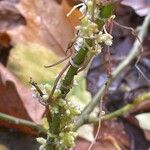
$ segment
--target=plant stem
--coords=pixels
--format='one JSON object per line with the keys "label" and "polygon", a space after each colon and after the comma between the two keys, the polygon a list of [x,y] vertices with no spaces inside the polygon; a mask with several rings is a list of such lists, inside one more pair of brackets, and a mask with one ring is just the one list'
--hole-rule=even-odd
{"label": "plant stem", "polygon": [[[71,65],[68,70],[66,75],[62,83],[61,88],[62,95],[65,97],[66,95],[70,90],[72,86],[73,80],[75,75],[77,75],[78,68],[75,68],[75,67]],[[85,47],[85,49],[83,48],[80,49],[80,50],[73,60],[74,62],[74,64],[79,65],[80,65],[85,61],[86,55],[88,51]]]}
{"label": "plant stem", "polygon": [[36,131],[40,133],[42,133],[46,134],[47,132],[47,130],[42,127],[42,126],[35,123],[34,122],[23,119],[22,119],[15,117],[2,113],[0,113],[0,120],[5,121],[12,124],[21,125],[31,128]]}
{"label": "plant stem", "polygon": [[[140,103],[147,100],[150,100],[150,92],[148,93],[146,93],[138,97],[134,100],[132,104],[128,104],[125,106],[109,114],[107,114],[101,118],[103,119],[101,120],[110,120],[118,117],[128,112],[135,107]],[[41,133],[46,134],[47,132],[48,131],[41,126],[31,121],[30,121],[23,119],[22,119],[15,117],[2,113],[0,113],[0,120],[5,121],[9,123],[12,123],[13,124],[26,126],[31,128],[39,133]],[[86,123],[94,123],[98,122],[99,118],[94,118],[90,117],[92,118],[88,118]]]}
{"label": "plant stem", "polygon": [[[70,61],[70,66],[63,80],[62,80],[60,88],[61,94],[59,98],[65,99],[63,100],[65,101],[66,96],[72,87],[73,83],[73,82],[75,75],[77,75],[79,67],[77,66],[82,67],[82,65],[85,61],[87,57],[88,49],[86,46],[81,47],[79,50],[73,58],[71,58],[73,62],[73,65]],[[101,31],[103,26],[107,20],[111,15],[114,9],[112,8],[114,7],[110,7],[111,5],[111,4],[107,7],[103,6],[102,8],[100,6],[100,10],[101,9],[103,8],[103,10],[101,10],[98,19],[96,21],[95,18],[94,19],[95,15],[94,16],[95,10],[94,12],[96,5],[96,0],[93,0],[93,6],[92,22],[97,22],[99,27],[100,32]],[[61,127],[61,116],[64,112],[64,108],[60,107],[59,108],[58,113],[56,113],[52,116],[50,120],[48,120],[50,126],[49,131],[49,133],[53,134],[59,137],[59,133],[61,132],[60,125]],[[48,150],[53,149],[53,150],[57,149],[55,145],[50,143],[55,143],[53,139],[50,138],[52,137],[48,137],[47,140],[46,150]],[[89,46],[94,48],[95,44],[95,42],[93,45],[92,39],[88,40],[87,42]],[[56,101],[60,99],[55,99],[51,105],[51,107],[53,107]],[[108,8],[108,12],[107,10]]]}
{"label": "plant stem", "polygon": [[[106,84],[103,85],[94,97],[92,101],[88,104],[82,112],[81,116],[78,118],[75,129],[76,130],[81,126],[83,125],[85,121],[98,103],[100,99],[100,98],[103,94],[107,88],[107,87],[111,85],[112,83],[118,76],[127,66],[131,64],[132,61],[136,58],[137,58],[140,53],[140,49],[141,45],[137,39],[136,39],[134,43],[133,47],[125,60],[122,61],[119,65],[112,73],[111,77],[107,80]],[[141,30],[138,35],[139,39],[143,42],[143,40],[148,30],[148,29],[150,22],[150,12],[145,18],[145,19],[141,28]]]}
{"label": "plant stem", "polygon": [[[143,102],[143,101],[150,100],[150,92],[146,93],[145,93],[136,98],[132,103],[133,104],[128,104],[121,108],[111,113],[105,115],[101,118],[103,122],[105,120],[110,120],[118,117],[124,114],[129,112],[139,104]],[[99,118],[96,117],[92,118],[94,117],[90,117],[87,119],[87,123],[94,123],[98,122]]]}

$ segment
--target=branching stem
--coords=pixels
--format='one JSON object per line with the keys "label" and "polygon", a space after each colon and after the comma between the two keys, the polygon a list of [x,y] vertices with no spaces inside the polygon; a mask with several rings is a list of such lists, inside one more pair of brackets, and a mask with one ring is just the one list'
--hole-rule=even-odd
{"label": "branching stem", "polygon": [[[112,84],[112,83],[123,70],[136,58],[138,57],[140,53],[140,49],[141,45],[137,39],[136,39],[133,45],[133,47],[126,58],[126,59],[121,62],[118,66],[112,73],[111,79],[110,77],[107,82],[106,81],[107,85],[108,86],[104,85],[103,85],[94,97],[93,99],[86,107],[83,111],[81,115],[77,121],[75,129],[76,130],[81,126],[83,125],[87,118],[87,117],[93,110],[98,103],[100,99],[100,98],[103,94],[104,93],[105,93],[106,88]],[[142,26],[141,30],[138,35],[139,38],[142,42],[147,33],[150,22],[150,12],[145,18],[145,19]]]}
{"label": "branching stem", "polygon": [[[130,112],[131,110],[144,101],[149,100],[150,100],[150,92],[146,93],[145,93],[141,95],[135,99],[134,100],[131,104],[128,104],[117,110],[111,113],[104,115],[102,118],[103,122],[105,120],[111,120],[116,118],[122,115]],[[99,118],[96,118],[90,117],[87,119],[87,123],[94,123],[98,122]]]}
{"label": "branching stem", "polygon": [[12,124],[21,125],[28,127],[39,133],[41,133],[46,134],[47,132],[47,130],[42,127],[42,126],[35,123],[31,121],[26,120],[15,117],[2,113],[0,113],[0,120],[5,121]]}

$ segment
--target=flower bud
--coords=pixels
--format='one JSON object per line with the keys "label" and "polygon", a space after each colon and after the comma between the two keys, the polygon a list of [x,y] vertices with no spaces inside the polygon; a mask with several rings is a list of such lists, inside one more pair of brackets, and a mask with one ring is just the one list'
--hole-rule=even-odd
{"label": "flower bud", "polygon": [[40,137],[36,138],[37,142],[42,145],[46,144],[46,139],[43,138],[43,137]]}
{"label": "flower bud", "polygon": [[47,82],[44,86],[45,89],[47,93],[51,93],[50,92],[52,88],[53,87],[49,84]]}

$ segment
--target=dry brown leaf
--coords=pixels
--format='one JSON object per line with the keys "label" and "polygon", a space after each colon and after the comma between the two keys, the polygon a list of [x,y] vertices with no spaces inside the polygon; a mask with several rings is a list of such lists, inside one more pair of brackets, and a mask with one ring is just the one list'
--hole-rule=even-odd
{"label": "dry brown leaf", "polygon": [[122,3],[122,4],[132,7],[139,16],[144,16],[148,14],[150,9],[150,1],[146,0],[123,0]]}
{"label": "dry brown leaf", "polygon": [[[68,44],[73,37],[74,35],[74,30],[69,20],[66,16],[65,7],[64,9],[64,4],[61,3],[55,0],[45,0],[41,1],[33,0],[23,0],[18,2],[14,1],[1,1],[0,4],[0,17],[1,15],[0,24],[0,30],[2,30],[9,33],[12,39],[12,43],[15,44],[21,42],[32,42],[41,44],[46,46],[55,52],[60,55],[64,55]],[[18,26],[18,25],[22,25],[23,26]]]}
{"label": "dry brown leaf", "polygon": [[[93,146],[93,150],[116,150],[116,145],[122,149],[123,150],[127,150],[127,147],[129,147],[129,140],[127,135],[122,124],[115,121],[105,121],[104,123],[103,121],[100,131],[100,133],[95,144]],[[75,150],[81,150],[79,149],[86,150],[87,150],[90,144],[91,143],[87,141],[80,138],[78,138],[77,143],[77,147],[76,145]],[[97,128],[95,128],[95,132],[97,132]]]}
{"label": "dry brown leaf", "polygon": [[12,49],[11,40],[9,36],[6,32],[0,32],[0,62],[4,65],[6,66],[7,64],[8,59],[10,51],[11,47]]}
{"label": "dry brown leaf", "polygon": [[26,42],[26,41],[38,43],[47,46],[52,50],[58,54],[60,55],[64,55],[68,44],[73,37],[74,35],[72,26],[65,14],[64,10],[63,5],[58,4],[55,0],[44,0],[40,1],[34,0],[23,0],[15,6],[17,7],[17,8],[24,17],[25,17],[27,24],[26,26],[21,26],[14,30],[9,30],[9,34],[10,34],[12,38],[12,42],[15,44],[19,42]]}
{"label": "dry brown leaf", "polygon": [[[69,42],[73,37],[73,32],[71,23],[68,20],[64,11],[64,5],[58,3],[54,0],[46,0],[42,1],[32,0],[22,0],[16,4],[15,1],[6,1],[7,4],[13,6],[12,12],[6,12],[6,15],[15,14],[17,9],[17,15],[24,16],[26,21],[26,25],[16,26],[14,27],[14,23],[6,19],[6,24],[5,29],[10,36],[13,44],[16,44],[20,42],[30,42],[37,43],[45,45],[49,47],[59,55],[64,55],[64,51],[66,48]],[[20,118],[31,120],[38,123],[41,119],[45,109],[38,101],[33,100],[31,91],[24,86],[0,63],[0,112]],[[1,39],[4,43],[6,40]],[[17,21],[16,25],[20,25]],[[12,28],[7,28],[10,26]]]}
{"label": "dry brown leaf", "polygon": [[45,107],[41,105],[38,101],[33,99],[32,96],[31,90],[22,85],[2,64],[0,64],[0,112],[10,115],[20,118],[33,121],[38,123],[41,119],[45,110]]}
{"label": "dry brown leaf", "polygon": [[25,19],[20,13],[18,9],[14,6],[15,5],[11,3],[6,1],[0,1],[0,31],[5,31],[6,29],[15,28],[19,25],[24,25],[26,24],[26,20]]}
{"label": "dry brown leaf", "polygon": [[[106,141],[100,141],[102,142],[97,142],[93,145],[92,150],[116,150],[110,142]],[[78,138],[76,144],[77,142],[76,148],[75,146],[74,150],[87,150],[89,148],[90,144],[89,142],[81,138]]]}
{"label": "dry brown leaf", "polygon": [[66,0],[68,4],[72,7],[75,5],[76,5],[82,2],[82,0]]}
{"label": "dry brown leaf", "polygon": [[[75,10],[74,10],[72,14],[68,17],[68,19],[70,22],[73,28],[75,28],[75,26],[79,25],[79,19],[82,15],[81,12],[77,9]],[[73,2],[75,1],[70,1],[64,0],[62,4],[64,8],[64,10],[66,15],[67,15],[68,11],[69,13],[72,8],[76,3]]]}

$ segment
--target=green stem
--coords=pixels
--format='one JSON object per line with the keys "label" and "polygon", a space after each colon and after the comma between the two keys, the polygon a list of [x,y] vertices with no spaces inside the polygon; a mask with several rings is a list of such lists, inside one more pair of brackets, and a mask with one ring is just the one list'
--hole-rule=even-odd
{"label": "green stem", "polygon": [[[76,125],[75,130],[77,129],[84,124],[85,121],[89,115],[93,110],[98,103],[101,97],[104,93],[108,86],[110,86],[112,83],[125,68],[129,65],[130,65],[133,60],[139,56],[141,49],[140,51],[141,44],[138,39],[136,40],[135,41],[133,47],[128,55],[125,60],[122,61],[116,69],[112,72],[112,76],[107,80],[106,84],[103,85],[94,97],[93,99],[86,107],[83,111],[81,115],[78,119]],[[142,43],[145,36],[147,33],[150,22],[150,12],[145,18],[145,19],[141,28],[141,30],[138,35],[139,39],[140,39]]]}
{"label": "green stem", "polygon": [[[75,66],[71,64],[71,65],[68,70],[63,80],[62,81],[60,89],[61,91],[61,98],[65,99],[66,96],[72,87],[74,78],[77,74],[78,72],[78,68]],[[55,135],[59,135],[60,131],[61,117],[61,112],[63,112],[63,108],[59,108],[59,114],[54,114],[51,119],[51,122],[49,122],[50,125],[49,132],[55,134]],[[100,9],[102,9],[98,19],[97,18],[96,23],[98,23],[99,27],[99,29],[100,31],[107,20],[111,15],[113,11],[113,7],[109,8],[111,5],[109,5],[107,6],[100,7]],[[82,47],[77,53],[74,57],[73,59],[73,63],[76,65],[81,66],[84,62],[87,56],[88,50],[88,48],[84,47]],[[48,144],[51,139],[49,138],[48,137],[47,142],[46,150],[51,150],[51,149],[55,150],[56,149],[55,145]],[[88,45],[89,43],[91,47],[92,45],[92,40],[88,40]],[[95,0],[94,0],[93,13],[96,5]],[[92,21],[94,21],[94,13],[92,16]],[[108,9],[109,13],[106,10]],[[57,101],[57,99],[53,102]],[[53,103],[51,106],[53,107]],[[105,7],[106,7],[108,8],[106,9]]]}
{"label": "green stem", "polygon": [[[73,80],[75,75],[77,75],[77,73],[78,69],[73,66],[70,66],[70,67],[62,83],[61,88],[60,87],[63,96],[65,97],[66,95],[70,90],[72,86]],[[102,7],[100,5],[101,12],[100,10],[99,18],[96,19],[95,22],[98,24],[99,30],[102,30],[103,27],[108,18],[111,16],[114,10],[114,5],[115,4],[111,3],[107,5]],[[81,48],[77,54],[74,58],[74,60],[73,58],[74,64],[81,65],[82,65],[86,58],[88,52],[88,48]],[[96,6],[96,2],[97,1],[93,0],[93,14],[94,12],[94,10]],[[92,21],[94,21],[94,14],[92,16]],[[90,45],[93,44],[92,41],[89,41]]]}
{"label": "green stem", "polygon": [[[66,75],[62,83],[61,88],[61,92],[64,97],[66,96],[66,95],[70,90],[72,86],[73,80],[75,75],[77,75],[78,68],[75,68],[75,67],[71,65],[68,70]],[[81,48],[73,60],[75,62],[73,63],[80,66],[85,60],[88,50],[85,48],[86,49]]]}
{"label": "green stem", "polygon": [[[145,93],[136,98],[133,102],[133,103],[125,105],[125,106],[111,113],[105,115],[101,118],[102,120],[102,121],[114,119],[120,116],[126,114],[124,113],[129,113],[131,110],[144,101],[149,100],[150,100],[150,92],[146,93]],[[93,117],[95,118],[91,117],[87,119],[87,123],[95,123],[99,121],[99,118],[95,117]]]}
{"label": "green stem", "polygon": [[28,127],[38,132],[38,133],[42,133],[46,134],[47,132],[48,131],[41,126],[31,121],[26,120],[22,119],[12,116],[2,113],[0,113],[0,120],[2,120],[12,124],[21,125]]}

